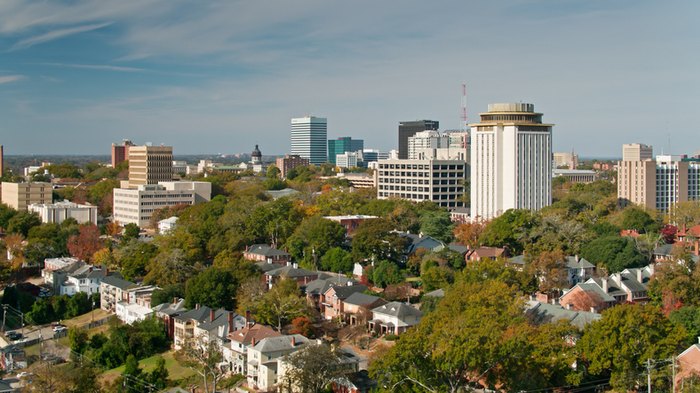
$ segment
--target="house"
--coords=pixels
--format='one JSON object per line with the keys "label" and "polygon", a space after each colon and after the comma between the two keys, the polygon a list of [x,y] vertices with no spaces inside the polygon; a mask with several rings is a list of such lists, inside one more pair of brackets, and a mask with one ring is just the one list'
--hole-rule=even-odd
{"label": "house", "polygon": [[560,297],[559,301],[563,306],[585,311],[593,309],[598,312],[612,305],[626,302],[633,303],[644,302],[648,301],[647,285],[654,272],[653,264],[640,268],[632,268],[626,269],[619,273],[615,273],[607,277],[591,278],[584,283],[579,283]]}
{"label": "house", "polygon": [[[566,256],[564,262],[566,266],[566,277],[570,287],[580,282],[584,282],[595,275],[596,267],[584,258],[577,255],[574,256]],[[525,255],[519,255],[508,259],[508,265],[522,271],[526,264],[526,259]]]}
{"label": "house", "polygon": [[168,338],[173,339],[174,333],[175,317],[188,310],[184,306],[185,302],[184,299],[178,298],[174,298],[171,303],[164,303],[153,307],[153,311],[156,317],[162,320],[166,330],[166,334]]}
{"label": "house", "polygon": [[353,285],[357,284],[357,281],[353,279],[345,277],[344,275],[321,272],[316,280],[311,281],[306,285],[305,290],[307,300],[315,306],[315,308],[323,314],[325,310],[324,297],[325,292],[332,286],[336,286]]}
{"label": "house", "polygon": [[404,253],[406,257],[414,254],[419,249],[424,249],[431,252],[438,252],[445,248],[445,244],[442,242],[429,236],[423,235],[422,233],[418,234],[413,234],[406,232],[396,232],[399,236],[407,240],[407,244]]}
{"label": "house", "polygon": [[11,344],[4,347],[0,348],[0,368],[5,371],[9,371],[26,368],[28,366],[27,359],[24,349],[19,347],[16,345]]}
{"label": "house", "polygon": [[507,251],[505,248],[481,246],[472,250],[468,251],[465,257],[466,262],[474,261],[478,262],[484,259],[495,260],[501,257],[507,257],[508,255]]}
{"label": "house", "polygon": [[282,335],[270,327],[265,325],[256,324],[249,322],[247,326],[242,329],[234,331],[228,335],[230,345],[228,350],[224,352],[224,358],[228,363],[229,368],[233,373],[244,374],[247,372],[247,367],[248,349],[254,346],[265,338],[270,337],[277,337]]}
{"label": "house", "polygon": [[372,320],[368,322],[370,330],[381,335],[388,334],[393,334],[398,335],[413,326],[419,323],[423,315],[423,313],[414,307],[403,303],[394,301],[372,309]]}
{"label": "house", "polygon": [[271,270],[264,273],[265,281],[269,288],[272,288],[274,284],[285,278],[291,279],[296,281],[300,288],[305,288],[307,284],[319,278],[319,272],[310,271],[305,269],[299,268],[297,264],[288,263],[286,266]]}
{"label": "house", "polygon": [[243,254],[244,258],[252,261],[273,263],[283,265],[291,261],[291,256],[287,252],[277,249],[271,245],[263,244],[255,244],[247,247]]}
{"label": "house", "polygon": [[44,267],[41,272],[42,278],[45,284],[51,286],[53,290],[53,293],[60,294],[60,286],[66,279],[69,274],[88,264],[83,261],[76,258],[63,257],[61,258],[48,258],[44,260]]}
{"label": "house", "polygon": [[685,381],[693,377],[700,377],[700,338],[699,343],[693,344],[679,355],[676,357],[678,368],[678,372],[675,377],[675,385],[678,389],[678,391],[685,391],[684,389]]}
{"label": "house", "polygon": [[189,339],[197,339],[200,345],[204,345],[211,340],[216,340],[218,346],[223,349],[228,341],[229,334],[236,330],[241,329],[245,326],[245,319],[234,313],[221,308],[216,310],[206,306],[201,306],[197,305],[194,309],[183,312],[174,317],[174,332],[173,339],[175,349],[181,349]]}
{"label": "house", "polygon": [[658,263],[668,261],[673,261],[673,252],[674,244],[663,244],[656,247],[653,251],[653,256],[654,262]]}
{"label": "house", "polygon": [[371,310],[387,303],[385,299],[359,292],[354,292],[343,301],[343,320],[351,325],[366,324],[371,318]]}
{"label": "house", "polygon": [[362,222],[369,220],[378,218],[377,216],[367,215],[344,215],[342,216],[324,216],[324,218],[338,223],[344,227],[346,231],[346,237],[351,237]]}
{"label": "house", "polygon": [[[54,293],[62,295],[72,296],[77,293],[81,292],[90,295],[95,293],[99,293],[101,280],[109,274],[108,270],[104,267],[99,267],[85,264],[81,266],[77,263],[68,268],[71,272],[66,271],[62,269],[53,272],[54,284]],[[55,282],[61,278],[59,277],[64,277],[64,281],[59,283]],[[58,291],[55,290],[58,285]]]}
{"label": "house", "polygon": [[137,287],[137,284],[123,279],[117,274],[112,274],[103,278],[100,284],[100,308],[111,313],[116,313],[116,305],[118,302],[129,301],[127,290]]}
{"label": "house", "polygon": [[178,217],[174,216],[158,221],[158,233],[162,235],[166,234],[173,230],[175,227],[177,223],[178,219]]}
{"label": "house", "polygon": [[159,287],[153,286],[135,286],[125,290],[122,294],[122,300],[117,302],[115,308],[115,313],[118,319],[125,323],[130,324],[143,320],[154,314],[151,304],[151,299],[152,293]]}
{"label": "house", "polygon": [[281,381],[284,374],[284,357],[299,350],[310,343],[310,340],[303,336],[298,334],[273,337],[267,337],[248,348],[247,355],[247,378],[248,386],[262,391],[266,391],[270,390]]}
{"label": "house", "polygon": [[344,318],[344,300],[353,294],[365,291],[367,287],[363,285],[353,285],[351,281],[346,285],[331,285],[324,294],[321,302],[324,307],[323,314],[326,320],[331,320],[335,318],[342,319]]}
{"label": "house", "polygon": [[532,322],[537,324],[552,323],[562,320],[565,320],[582,331],[588,324],[601,318],[601,314],[588,311],[579,311],[563,307],[559,305],[539,302],[534,300],[531,300],[526,303],[526,308],[525,312]]}

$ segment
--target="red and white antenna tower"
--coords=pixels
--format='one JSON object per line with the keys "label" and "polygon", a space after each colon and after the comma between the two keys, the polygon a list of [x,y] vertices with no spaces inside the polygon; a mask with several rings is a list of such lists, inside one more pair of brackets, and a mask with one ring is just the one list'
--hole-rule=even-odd
{"label": "red and white antenna tower", "polygon": [[461,110],[461,127],[460,127],[463,132],[467,132],[467,93],[466,84],[463,83],[461,86],[462,86]]}

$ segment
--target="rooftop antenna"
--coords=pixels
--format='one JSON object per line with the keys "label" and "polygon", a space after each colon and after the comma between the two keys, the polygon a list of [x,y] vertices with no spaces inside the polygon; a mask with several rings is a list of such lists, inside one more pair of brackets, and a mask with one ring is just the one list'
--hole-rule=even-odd
{"label": "rooftop antenna", "polygon": [[466,84],[462,83],[462,87],[461,110],[461,125],[460,129],[464,132],[468,131],[467,130],[467,91]]}

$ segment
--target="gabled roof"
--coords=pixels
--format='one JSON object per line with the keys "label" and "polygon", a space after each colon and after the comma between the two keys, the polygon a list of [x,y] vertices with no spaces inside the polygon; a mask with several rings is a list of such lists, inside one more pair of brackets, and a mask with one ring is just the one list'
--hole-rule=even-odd
{"label": "gabled roof", "polygon": [[526,310],[526,314],[532,318],[534,323],[544,323],[555,322],[561,320],[565,320],[580,329],[582,329],[590,323],[601,318],[601,314],[584,311],[567,310],[567,309],[559,305],[553,305],[532,300],[527,302]]}
{"label": "gabled roof", "polygon": [[170,316],[179,313],[186,311],[186,308],[184,307],[185,301],[184,299],[180,299],[175,303],[163,303],[154,307],[153,308],[154,312],[159,313]]}
{"label": "gabled roof", "polygon": [[254,339],[256,343],[257,343],[264,339],[264,338],[281,336],[281,334],[270,327],[265,325],[256,324],[249,327],[245,327],[229,335],[229,339],[240,343],[246,346],[250,345]]}
{"label": "gabled roof", "polygon": [[577,256],[566,256],[566,262],[567,268],[572,269],[586,269],[593,268],[596,267],[584,258]]}
{"label": "gabled roof", "polygon": [[506,255],[506,251],[504,248],[496,247],[490,247],[482,246],[473,250],[470,255],[475,255],[479,258],[495,258]]}
{"label": "gabled roof", "polygon": [[433,297],[443,297],[445,296],[445,292],[444,289],[440,288],[431,292],[426,293],[422,296]]}
{"label": "gabled roof", "polygon": [[405,304],[401,302],[394,301],[378,307],[372,309],[372,312],[391,316],[396,317],[400,320],[402,320],[409,316],[413,316],[418,318],[422,317],[423,313],[419,310],[414,307]]}
{"label": "gabled roof", "polygon": [[294,334],[292,335],[288,335],[273,337],[267,337],[263,339],[255,345],[254,349],[262,353],[278,352],[282,351],[293,350],[302,346],[308,343],[309,339],[299,334]]}
{"label": "gabled roof", "polygon": [[403,232],[397,232],[398,235],[409,240],[409,242],[405,250],[405,253],[410,255],[417,251],[420,247],[431,251],[438,251],[444,248],[445,244],[440,241],[428,236],[420,234],[414,234]]}
{"label": "gabled roof", "polygon": [[[583,289],[588,292],[591,292],[596,294],[600,297],[602,301],[607,302],[614,302],[615,300],[614,296],[626,296],[626,292],[620,288],[619,288],[617,283],[613,280],[608,277],[606,278],[592,278],[584,283],[577,284],[577,286]],[[603,289],[603,280],[607,280],[608,289],[607,294]]]}
{"label": "gabled roof", "polygon": [[291,265],[286,266],[271,270],[265,273],[265,274],[269,276],[280,277],[287,277],[291,278],[304,277],[317,276],[319,272],[315,272],[300,268],[296,268]]}
{"label": "gabled roof", "polygon": [[359,306],[364,306],[366,307],[374,305],[377,301],[383,301],[383,299],[376,296],[368,295],[361,292],[356,292],[347,297],[344,301],[344,303]]}
{"label": "gabled roof", "polygon": [[275,262],[269,263],[266,261],[259,261],[254,263],[256,265],[258,269],[264,273],[284,266],[284,264],[274,263]]}
{"label": "gabled roof", "polygon": [[248,247],[246,251],[248,253],[259,255],[262,255],[266,257],[279,256],[290,256],[287,252],[277,249],[266,244],[255,244]]}
{"label": "gabled roof", "polygon": [[354,286],[358,282],[352,278],[348,278],[342,275],[330,275],[324,272],[320,272],[318,278],[308,283],[306,287],[306,295],[317,295],[324,294],[330,287],[335,285],[340,286],[346,285],[351,282]]}
{"label": "gabled roof", "polygon": [[448,247],[451,251],[459,253],[463,255],[467,253],[468,252],[468,248],[467,246],[457,242],[453,242],[448,245]]}
{"label": "gabled roof", "polygon": [[126,290],[133,287],[138,284],[125,280],[117,273],[113,273],[102,279],[101,283],[119,288],[119,289]]}
{"label": "gabled roof", "polygon": [[177,320],[180,321],[194,320],[198,322],[202,322],[209,318],[210,314],[211,308],[206,306],[203,306],[184,312],[174,318]]}
{"label": "gabled roof", "polygon": [[351,295],[355,293],[362,292],[368,288],[364,285],[331,285],[324,294],[327,294],[332,288],[335,292],[335,294],[338,299],[343,300],[347,298]]}
{"label": "gabled roof", "polygon": [[673,248],[673,244],[664,244],[659,246],[654,249],[653,253],[655,256],[659,256],[670,257],[672,254]]}
{"label": "gabled roof", "polygon": [[[215,311],[214,320],[210,320],[210,316],[207,316],[205,320],[200,322],[196,328],[210,332],[217,330],[223,326],[223,336],[227,336],[229,329],[229,325],[228,320],[229,316],[232,312],[221,308],[220,308]],[[234,330],[242,328],[246,323],[243,317],[233,312],[233,319]]]}

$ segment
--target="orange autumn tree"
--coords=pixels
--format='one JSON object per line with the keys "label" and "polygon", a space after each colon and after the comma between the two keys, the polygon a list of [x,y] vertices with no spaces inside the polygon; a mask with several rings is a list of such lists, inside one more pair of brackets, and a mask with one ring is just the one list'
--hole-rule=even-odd
{"label": "orange autumn tree", "polygon": [[67,242],[67,247],[71,255],[84,261],[91,262],[94,254],[104,247],[104,243],[100,237],[100,233],[99,228],[95,225],[82,225],[79,229],[79,233],[70,237]]}

